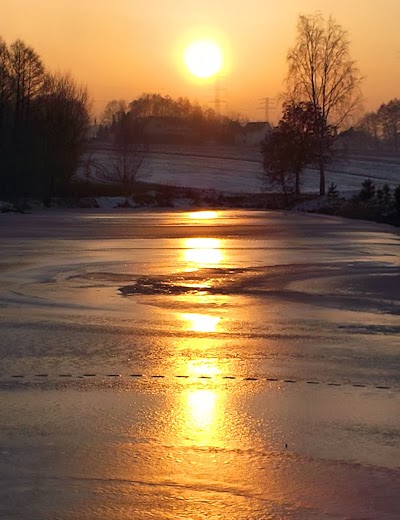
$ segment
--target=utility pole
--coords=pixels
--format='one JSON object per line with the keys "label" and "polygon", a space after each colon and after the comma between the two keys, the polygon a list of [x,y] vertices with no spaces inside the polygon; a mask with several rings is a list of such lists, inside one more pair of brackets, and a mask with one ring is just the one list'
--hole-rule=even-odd
{"label": "utility pole", "polygon": [[263,101],[262,102],[261,106],[258,107],[259,110],[264,110],[264,117],[266,122],[270,122],[270,111],[275,110],[276,108],[276,100],[272,98],[266,97],[264,98],[259,98],[259,101]]}

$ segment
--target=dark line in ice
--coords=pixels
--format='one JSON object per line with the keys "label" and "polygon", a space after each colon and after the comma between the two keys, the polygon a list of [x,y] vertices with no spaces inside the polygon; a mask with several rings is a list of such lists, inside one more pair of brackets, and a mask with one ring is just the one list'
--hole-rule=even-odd
{"label": "dark line in ice", "polygon": [[164,374],[144,374],[140,373],[126,374],[117,374],[113,373],[107,374],[85,373],[81,374],[60,374],[52,375],[44,374],[19,374],[3,375],[4,378],[20,379],[39,378],[37,379],[62,378],[76,379],[95,378],[99,379],[106,378],[140,378],[163,379],[167,377],[171,378],[190,379],[193,381],[200,379],[213,381],[215,382],[223,380],[252,381],[264,380],[270,382],[275,382],[291,384],[300,383],[304,383],[310,385],[324,385],[333,387],[350,386],[357,388],[373,388],[381,390],[390,390],[392,386],[382,385],[378,385],[371,383],[367,384],[346,382],[347,383],[330,382],[326,382],[314,380],[301,380],[287,379],[281,380],[275,377],[255,376],[246,376],[218,375],[214,376],[205,374],[197,376],[196,375],[172,374],[162,375]]}

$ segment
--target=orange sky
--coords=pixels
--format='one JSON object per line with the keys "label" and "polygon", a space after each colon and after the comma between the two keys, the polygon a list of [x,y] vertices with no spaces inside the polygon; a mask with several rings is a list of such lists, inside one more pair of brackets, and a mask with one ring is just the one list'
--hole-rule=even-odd
{"label": "orange sky", "polygon": [[262,97],[276,97],[283,87],[283,81],[286,71],[285,53],[295,40],[298,14],[309,14],[318,10],[324,15],[332,15],[350,34],[352,54],[365,78],[363,91],[368,109],[376,109],[381,102],[400,96],[400,0],[128,0],[0,0],[1,24],[0,34],[9,43],[19,37],[34,47],[50,70],[71,71],[75,78],[88,86],[94,101],[94,108],[98,113],[108,99],[121,98],[130,101],[143,92],[157,92],[174,97],[185,96],[211,106],[214,96],[214,81],[194,81],[184,70],[182,55],[185,44],[198,37],[212,37],[222,46],[226,54],[227,66],[220,81],[223,88],[220,95],[227,102],[226,109],[239,111],[254,119],[262,119],[263,113],[258,107]]}

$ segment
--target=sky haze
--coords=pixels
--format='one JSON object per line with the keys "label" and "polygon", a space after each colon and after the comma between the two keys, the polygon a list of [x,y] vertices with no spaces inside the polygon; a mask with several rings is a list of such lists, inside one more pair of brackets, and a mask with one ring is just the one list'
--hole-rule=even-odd
{"label": "sky haze", "polygon": [[185,96],[198,100],[202,105],[212,105],[215,92],[215,79],[198,80],[194,78],[186,71],[183,61],[184,47],[196,39],[209,38],[214,40],[222,47],[225,63],[219,82],[226,109],[243,112],[253,119],[262,119],[263,115],[259,99],[265,97],[275,98],[283,89],[283,82],[286,72],[286,53],[295,40],[297,19],[300,14],[311,14],[318,10],[326,17],[331,14],[348,32],[351,43],[351,53],[364,77],[363,90],[366,109],[374,110],[382,103],[400,95],[400,39],[399,35],[400,5],[399,0],[364,0],[360,2],[345,0],[285,0],[278,2],[251,0],[234,4],[227,0],[146,0],[56,0],[15,0],[11,2],[2,0],[2,35],[9,44],[18,37],[33,46],[51,70],[70,71],[77,80],[87,85],[94,100],[94,111],[99,113],[107,100],[121,98],[130,101],[144,92],[156,92],[174,97]]}

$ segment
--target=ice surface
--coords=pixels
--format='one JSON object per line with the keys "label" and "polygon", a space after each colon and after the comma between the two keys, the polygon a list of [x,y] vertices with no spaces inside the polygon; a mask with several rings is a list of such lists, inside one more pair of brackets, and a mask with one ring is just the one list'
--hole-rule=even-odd
{"label": "ice surface", "polygon": [[362,518],[393,520],[400,517],[399,478],[400,393],[399,232],[388,226],[291,212],[221,211],[216,212],[68,211],[49,210],[28,215],[6,214],[0,217],[0,304],[0,518],[27,520],[79,519],[224,518],[257,520],[261,518],[315,519]]}

